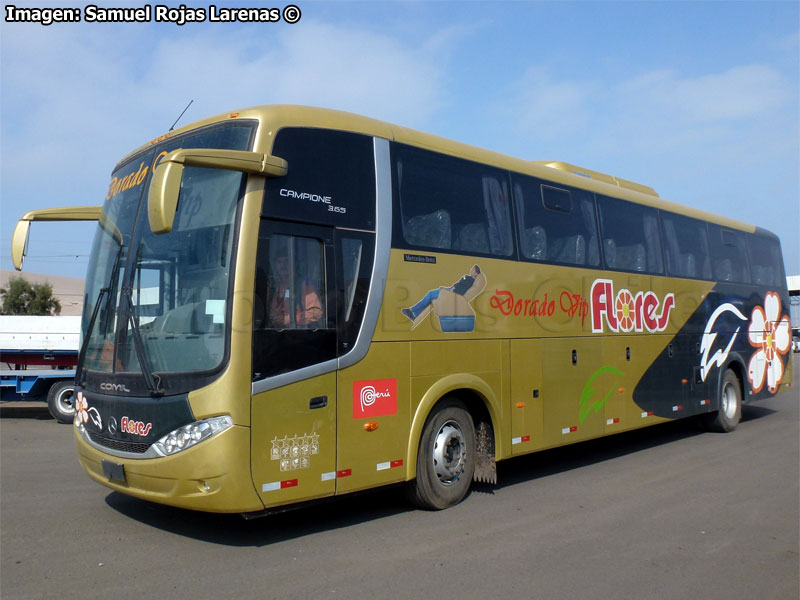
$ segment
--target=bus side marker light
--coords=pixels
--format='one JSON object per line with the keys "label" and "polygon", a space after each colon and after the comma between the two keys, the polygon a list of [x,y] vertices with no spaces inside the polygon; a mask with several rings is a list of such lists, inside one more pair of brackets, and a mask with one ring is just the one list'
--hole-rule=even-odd
{"label": "bus side marker light", "polygon": [[681,380],[683,385],[689,384],[688,383],[688,379],[683,379]]}
{"label": "bus side marker light", "polygon": [[365,431],[370,432],[375,431],[378,427],[378,423],[373,421],[368,421],[364,423],[363,427]]}
{"label": "bus side marker light", "polygon": [[618,390],[619,393],[623,393],[625,392],[625,388],[621,387]]}
{"label": "bus side marker light", "polygon": [[700,401],[700,406],[706,406],[710,405],[710,401],[709,399],[705,399]]}
{"label": "bus side marker light", "polygon": [[238,111],[233,113],[230,113],[229,118],[237,118],[239,115]]}
{"label": "bus side marker light", "polygon": [[530,441],[530,437],[531,436],[527,435],[526,436],[516,437],[517,438],[512,438],[512,445],[529,442]]}
{"label": "bus side marker light", "polygon": [[376,470],[380,471],[389,469],[399,467],[403,465],[403,460],[394,460],[394,461],[378,463]]}
{"label": "bus side marker light", "polygon": [[518,402],[516,405],[517,408],[524,408],[526,406],[524,402]]}
{"label": "bus side marker light", "polygon": [[565,435],[571,433],[577,432],[578,428],[577,426],[573,426],[571,427],[565,428],[561,430],[562,435]]}
{"label": "bus side marker light", "polygon": [[682,411],[684,407],[682,405],[672,406],[672,412],[677,412]]}
{"label": "bus side marker light", "polygon": [[614,419],[609,419],[606,421],[606,425],[610,425],[617,424],[621,421],[620,420],[619,418],[612,418]]}
{"label": "bus side marker light", "polygon": [[650,416],[653,416],[653,411],[646,411],[648,412],[643,412],[641,415],[642,418],[646,418]]}
{"label": "bus side marker light", "polygon": [[297,487],[298,483],[298,479],[294,479],[290,480],[286,480],[262,484],[262,492],[274,491],[292,487]]}

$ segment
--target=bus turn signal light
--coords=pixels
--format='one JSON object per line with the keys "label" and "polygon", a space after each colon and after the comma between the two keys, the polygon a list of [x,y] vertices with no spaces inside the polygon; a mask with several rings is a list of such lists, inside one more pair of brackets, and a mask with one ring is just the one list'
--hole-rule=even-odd
{"label": "bus turn signal light", "polygon": [[364,430],[369,432],[374,431],[378,428],[378,423],[374,421],[368,421],[364,423]]}

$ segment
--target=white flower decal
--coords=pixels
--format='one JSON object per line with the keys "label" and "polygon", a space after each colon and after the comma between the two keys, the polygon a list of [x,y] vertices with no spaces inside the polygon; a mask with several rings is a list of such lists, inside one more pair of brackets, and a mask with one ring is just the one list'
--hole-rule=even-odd
{"label": "white flower decal", "polygon": [[784,375],[784,366],[781,355],[788,352],[791,340],[789,316],[781,314],[781,301],[779,295],[771,291],[766,294],[763,308],[757,305],[753,310],[748,330],[749,343],[757,349],[751,358],[748,367],[748,378],[753,387],[753,392],[757,393],[761,391],[766,383],[769,392],[773,394],[777,392]]}
{"label": "white flower decal", "polygon": [[75,411],[74,424],[77,426],[85,424],[88,422],[88,403],[82,392],[78,392],[75,402]]}
{"label": "white flower decal", "polygon": [[73,422],[75,426],[85,425],[91,419],[94,424],[102,430],[102,419],[97,409],[93,407],[89,407],[87,399],[82,392],[78,392],[75,402],[75,416]]}

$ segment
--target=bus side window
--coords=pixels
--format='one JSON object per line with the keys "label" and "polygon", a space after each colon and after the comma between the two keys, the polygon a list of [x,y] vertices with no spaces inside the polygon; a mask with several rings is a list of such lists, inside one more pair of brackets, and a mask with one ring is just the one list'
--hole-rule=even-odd
{"label": "bus side window", "polygon": [[514,253],[510,203],[507,180],[503,172],[488,166],[400,144],[393,144],[394,180],[396,195],[399,199],[394,239],[403,247],[417,247],[507,257]]}
{"label": "bus side window", "polygon": [[339,276],[337,295],[339,310],[339,356],[343,356],[353,349],[362,326],[369,291],[374,251],[374,234],[365,232],[337,231],[335,246],[340,263],[337,269]]}
{"label": "bus side window", "polygon": [[687,217],[661,211],[661,222],[667,270],[669,275],[678,277],[711,279],[711,270],[707,230],[706,224],[701,221]]}
{"label": "bus side window", "polygon": [[754,284],[769,286],[781,286],[784,276],[781,269],[782,259],[780,245],[777,239],[773,239],[756,234],[749,234],[746,236],[747,242],[748,256],[752,274],[752,279]]}
{"label": "bus side window", "polygon": [[745,236],[743,232],[723,228],[717,225],[709,224],[709,231],[710,245],[714,278],[720,281],[727,281],[741,283],[750,283],[750,274],[748,268]]}
{"label": "bus side window", "polygon": [[519,234],[522,257],[531,260],[573,265],[600,266],[597,229],[593,197],[592,193],[573,188],[558,187],[534,178],[513,174],[513,187],[520,228]]}
{"label": "bus side window", "polygon": [[657,214],[655,209],[606,196],[598,196],[598,203],[603,239],[603,247],[608,268],[626,271],[659,274],[663,273],[663,262]]}

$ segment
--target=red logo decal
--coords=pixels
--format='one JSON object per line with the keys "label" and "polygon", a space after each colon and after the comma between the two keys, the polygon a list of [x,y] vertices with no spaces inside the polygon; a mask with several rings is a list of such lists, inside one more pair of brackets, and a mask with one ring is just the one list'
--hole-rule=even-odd
{"label": "red logo decal", "polygon": [[397,414],[397,379],[379,379],[381,380],[357,381],[353,383],[353,418],[358,419]]}
{"label": "red logo decal", "polygon": [[130,434],[144,437],[148,435],[151,429],[152,425],[151,423],[147,423],[131,420],[126,416],[121,417],[120,427],[121,431]]}
{"label": "red logo decal", "polygon": [[591,292],[592,332],[601,334],[604,330],[604,322],[612,332],[648,331],[653,332],[661,332],[667,328],[670,314],[675,305],[674,293],[667,293],[663,299],[659,299],[653,291],[633,293],[626,289],[622,289],[615,295],[612,280],[596,279],[592,285]]}

